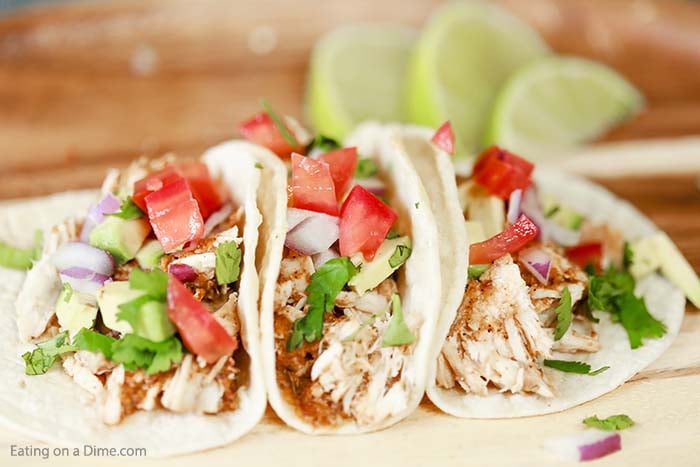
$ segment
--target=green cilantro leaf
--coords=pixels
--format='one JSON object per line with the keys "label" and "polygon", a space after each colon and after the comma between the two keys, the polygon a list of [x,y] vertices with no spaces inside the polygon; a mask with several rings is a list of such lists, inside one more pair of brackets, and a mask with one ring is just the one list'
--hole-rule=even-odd
{"label": "green cilantro leaf", "polygon": [[559,304],[555,309],[555,311],[557,318],[557,322],[554,335],[554,340],[557,341],[563,337],[570,326],[572,321],[572,304],[570,292],[568,287],[564,287]]}
{"label": "green cilantro leaf", "polygon": [[408,245],[396,245],[396,249],[388,261],[391,268],[396,268],[403,264],[411,256],[412,250]]}
{"label": "green cilantro leaf", "polygon": [[605,366],[591,372],[591,366],[587,363],[575,361],[556,360],[544,359],[544,366],[552,368],[563,372],[581,374],[594,376],[606,371],[610,367]]}
{"label": "green cilantro leaf", "polygon": [[141,336],[141,318],[141,309],[144,304],[153,301],[153,298],[148,295],[142,295],[130,301],[123,303],[118,306],[119,311],[116,315],[118,321],[125,321],[129,323],[132,329],[132,332]]}
{"label": "green cilantro leaf", "polygon": [[600,419],[596,416],[587,417],[583,421],[584,424],[589,427],[607,431],[617,431],[626,429],[634,425],[635,423],[630,417],[624,414],[619,414],[610,416],[604,419]]}
{"label": "green cilantro leaf", "polygon": [[93,331],[83,327],[73,338],[73,345],[76,349],[89,351],[95,353],[102,353],[107,359],[111,359],[112,355],[111,346],[116,342],[116,338]]}
{"label": "green cilantro leaf", "polygon": [[75,348],[69,345],[68,338],[68,330],[58,334],[52,338],[36,344],[37,348],[31,351],[26,352],[21,356],[25,362],[25,374],[30,375],[36,375],[45,374],[53,365],[57,360],[59,355],[63,353],[76,350]]}
{"label": "green cilantro leaf", "polygon": [[634,253],[630,246],[629,242],[625,241],[623,249],[623,266],[625,271],[629,270],[632,265],[634,261]]}
{"label": "green cilantro leaf", "polygon": [[267,99],[261,97],[260,101],[261,105],[265,111],[271,119],[284,139],[290,146],[295,147],[299,146],[299,144],[295,137],[290,131],[279,115],[275,112]]}
{"label": "green cilantro leaf", "polygon": [[357,179],[366,179],[372,177],[378,173],[378,167],[376,163],[373,159],[369,158],[358,158],[357,164],[354,177]]}
{"label": "green cilantro leaf", "polygon": [[129,284],[131,289],[144,291],[145,294],[153,299],[160,301],[165,301],[167,290],[168,276],[165,272],[157,268],[147,272],[135,267],[129,275]]}
{"label": "green cilantro leaf", "polygon": [[229,284],[237,281],[240,275],[240,265],[242,252],[235,241],[230,241],[220,244],[216,249],[216,265],[215,270],[217,282],[220,285]]}
{"label": "green cilantro leaf", "polygon": [[120,210],[113,213],[107,215],[118,217],[127,220],[137,219],[144,216],[144,212],[134,203],[133,199],[129,196],[121,203]]}
{"label": "green cilantro leaf", "polygon": [[588,309],[593,310],[599,310],[609,312],[612,320],[621,324],[627,332],[632,350],[642,346],[644,338],[655,338],[662,337],[666,332],[665,325],[650,314],[643,299],[636,297],[634,293],[635,283],[634,279],[630,273],[625,271],[617,271],[612,265],[603,274],[594,276],[590,279],[588,301]]}
{"label": "green cilantro leaf", "polygon": [[117,340],[113,343],[111,348],[112,354],[112,361],[123,364],[126,369],[133,370],[140,368],[145,369],[147,374],[154,374],[160,372],[166,371],[170,368],[171,364],[180,362],[182,358],[182,347],[180,342],[176,337],[171,337],[161,342],[154,342],[134,334],[127,334],[121,339]]}
{"label": "green cilantro leaf", "polygon": [[338,141],[332,138],[319,134],[306,146],[306,154],[310,154],[313,150],[317,149],[324,153],[337,149],[341,147]]}
{"label": "green cilantro leaf", "polygon": [[561,210],[560,206],[556,205],[553,205],[548,211],[544,213],[545,217],[549,218]]}
{"label": "green cilantro leaf", "polygon": [[419,201],[418,203],[417,201],[414,205],[415,208],[418,209],[420,205]]}
{"label": "green cilantro leaf", "polygon": [[308,311],[305,316],[295,321],[292,333],[287,343],[287,350],[291,351],[299,347],[303,341],[313,342],[321,338],[323,330],[323,314],[333,309],[336,296],[353,276],[359,271],[346,256],[329,260],[313,273],[306,291],[307,297]]}
{"label": "green cilantro leaf", "polygon": [[388,327],[386,328],[382,342],[383,347],[406,345],[414,342],[416,338],[411,332],[404,320],[400,299],[398,294],[392,294],[392,315]]}
{"label": "green cilantro leaf", "polygon": [[264,167],[262,163],[258,162],[255,163],[255,168],[260,169],[262,170]]}
{"label": "green cilantro leaf", "polygon": [[393,228],[391,228],[387,234],[386,239],[394,239],[399,237],[399,235],[397,231]]}
{"label": "green cilantro leaf", "polygon": [[468,278],[478,279],[489,267],[491,265],[485,264],[476,264],[472,265],[468,265]]}

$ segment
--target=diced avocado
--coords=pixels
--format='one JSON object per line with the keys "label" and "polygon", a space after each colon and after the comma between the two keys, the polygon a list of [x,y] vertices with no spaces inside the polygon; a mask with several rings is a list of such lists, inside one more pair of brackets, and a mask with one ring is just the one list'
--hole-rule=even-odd
{"label": "diced avocado", "polygon": [[541,199],[544,213],[549,218],[559,225],[568,229],[575,230],[579,230],[585,218],[584,216],[576,211],[572,208],[563,204],[551,195],[543,195]]}
{"label": "diced avocado", "polygon": [[143,295],[144,292],[131,289],[128,281],[116,281],[108,283],[98,290],[96,295],[102,320],[106,327],[124,334],[132,332],[132,328],[128,322],[116,319],[119,311],[119,305],[123,304]]}
{"label": "diced avocado", "polygon": [[378,285],[385,279],[389,277],[407,258],[411,250],[411,242],[409,236],[405,236],[392,239],[385,239],[377,251],[372,261],[365,263],[361,255],[352,256],[351,260],[355,265],[360,267],[360,272],[350,279],[348,285],[359,294],[362,294]]}
{"label": "diced avocado", "polygon": [[164,254],[162,247],[159,241],[155,239],[153,239],[146,242],[136,255],[135,258],[142,269],[150,270],[159,267],[160,261]]}
{"label": "diced avocado", "polygon": [[484,233],[483,227],[481,223],[477,221],[465,221],[466,228],[468,239],[469,244],[479,243],[486,240],[487,238]]}
{"label": "diced avocado", "polygon": [[630,247],[633,253],[633,260],[630,268],[630,272],[634,277],[638,279],[655,271],[661,267],[661,259],[657,250],[657,235],[652,235],[638,240],[632,243]]}
{"label": "diced avocado", "polygon": [[89,240],[91,245],[110,252],[118,263],[122,264],[134,258],[136,254],[151,231],[151,226],[147,219],[143,218],[128,220],[113,216],[107,216],[105,220],[94,228],[90,234]]}
{"label": "diced avocado", "polygon": [[68,330],[70,335],[74,335],[84,327],[90,329],[93,325],[98,311],[97,304],[94,297],[88,294],[81,293],[68,288],[64,288],[59,295],[55,310],[58,321],[62,329]]}
{"label": "diced avocado", "polygon": [[662,274],[683,291],[690,302],[700,309],[700,279],[691,266],[669,237],[664,232],[660,232],[654,235],[656,250],[660,260]]}
{"label": "diced avocado", "polygon": [[175,329],[168,318],[166,304],[155,301],[151,301],[142,305],[140,311],[140,319],[138,333],[141,336],[154,342],[160,342],[170,337],[175,333]]}

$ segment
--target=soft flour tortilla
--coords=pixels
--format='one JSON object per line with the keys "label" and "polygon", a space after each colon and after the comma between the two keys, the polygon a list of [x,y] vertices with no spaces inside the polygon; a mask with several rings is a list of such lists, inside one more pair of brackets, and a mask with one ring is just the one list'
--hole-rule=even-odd
{"label": "soft flour tortilla", "polygon": [[[658,358],[671,344],[679,331],[685,308],[685,298],[680,290],[658,274],[653,274],[638,282],[636,293],[644,296],[650,313],[667,326],[667,333],[662,339],[645,339],[643,347],[631,350],[625,330],[618,324],[611,322],[608,313],[598,312],[601,350],[592,354],[566,354],[554,352],[553,359],[584,361],[594,369],[609,365],[609,370],[596,376],[578,375],[545,368],[558,393],[556,397],[548,399],[532,395],[503,394],[493,390],[486,397],[467,395],[462,390],[448,390],[437,387],[435,383],[436,359],[432,360],[429,376],[427,394],[440,409],[455,416],[469,418],[502,418],[535,415],[561,411],[596,398],[615,389]],[[551,169],[537,168],[535,172],[536,183],[541,191],[552,195],[596,222],[608,224],[625,233],[626,238],[633,239],[650,235],[658,231],[654,224],[632,206],[601,187],[578,177]],[[439,229],[443,231],[441,236],[455,239],[466,238],[461,208],[455,204],[456,199],[446,200],[446,195],[454,196],[454,171],[444,162],[445,154],[426,143],[432,135],[432,130],[416,127],[394,127],[393,131],[401,132],[404,149],[417,166],[429,191]],[[466,281],[463,265],[443,260],[443,278],[453,278],[453,283],[444,282],[442,313],[436,336],[435,357],[439,353],[462,297]],[[441,257],[456,253],[455,244],[441,242]],[[457,229],[461,232],[444,233],[445,229]]]}
{"label": "soft flour tortilla", "polygon": [[[99,410],[90,394],[79,387],[57,363],[46,375],[26,376],[21,354],[34,346],[19,341],[15,312],[13,305],[25,278],[25,272],[0,269],[0,302],[3,309],[0,318],[0,354],[4,362],[0,367],[0,379],[4,382],[0,397],[0,423],[15,431],[39,440],[63,446],[136,447],[146,448],[148,456],[158,457],[194,452],[230,443],[253,428],[264,413],[266,402],[261,365],[257,308],[258,282],[255,263],[258,229],[262,219],[256,203],[256,193],[261,181],[260,172],[255,166],[256,161],[248,155],[246,143],[228,142],[207,150],[203,158],[214,177],[221,177],[230,192],[232,200],[245,209],[245,225],[243,229],[244,255],[239,288],[238,308],[242,343],[250,359],[248,384],[239,390],[240,406],[236,411],[214,415],[182,414],[161,410],[149,412],[140,411],[128,416],[118,425],[110,427],[102,423]],[[64,193],[44,198],[0,204],[0,239],[11,244],[26,246],[36,228],[46,229],[86,210],[98,197],[96,190]]]}
{"label": "soft flour tortilla", "polygon": [[278,416],[293,428],[309,434],[355,434],[378,430],[396,423],[410,414],[419,404],[425,389],[428,365],[432,354],[432,336],[436,327],[441,287],[437,232],[428,197],[418,176],[401,150],[398,141],[387,137],[383,132],[375,132],[369,127],[361,127],[345,143],[349,146],[356,145],[363,157],[374,156],[388,188],[387,196],[399,216],[398,222],[410,234],[412,242],[412,254],[402,270],[399,286],[404,315],[419,314],[423,322],[418,332],[418,338],[404,375],[414,384],[407,407],[399,413],[373,424],[360,425],[350,420],[334,426],[314,426],[299,416],[295,406],[288,404],[277,385],[275,362],[274,321],[274,295],[286,231],[286,168],[269,153],[261,161],[266,170],[271,169],[268,191],[262,193],[266,200],[259,203],[265,219],[261,236],[266,247],[260,266],[263,287],[261,301],[261,327],[264,368],[270,403]]}

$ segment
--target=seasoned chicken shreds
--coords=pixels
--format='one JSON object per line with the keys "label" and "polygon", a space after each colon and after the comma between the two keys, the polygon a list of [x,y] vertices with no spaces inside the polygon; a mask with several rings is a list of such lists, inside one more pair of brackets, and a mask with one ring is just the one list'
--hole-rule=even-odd
{"label": "seasoned chicken shreds", "polygon": [[544,397],[553,397],[554,393],[538,362],[541,357],[550,357],[553,341],[550,332],[543,328],[528,294],[528,289],[511,257],[507,255],[497,260],[478,280],[473,279],[469,281],[465,294],[442,350],[441,358],[438,362],[437,384],[446,388],[453,387],[455,383],[468,393],[486,395],[490,386],[502,392],[537,394]]}
{"label": "seasoned chicken shreds", "polygon": [[[281,391],[288,401],[297,407],[300,415],[315,424],[332,425],[351,418],[360,423],[372,423],[404,409],[408,403],[409,383],[401,378],[407,352],[407,347],[381,347],[381,340],[390,319],[388,311],[391,295],[398,289],[393,279],[384,280],[376,289],[361,296],[352,291],[341,291],[336,298],[334,312],[324,314],[324,337],[320,342],[304,343],[294,351],[287,351],[286,345],[293,328],[294,321],[304,316],[308,310],[304,293],[314,270],[311,258],[286,251],[282,263],[276,291],[275,308],[275,336],[277,379]],[[406,317],[408,326],[414,330],[420,325]]]}

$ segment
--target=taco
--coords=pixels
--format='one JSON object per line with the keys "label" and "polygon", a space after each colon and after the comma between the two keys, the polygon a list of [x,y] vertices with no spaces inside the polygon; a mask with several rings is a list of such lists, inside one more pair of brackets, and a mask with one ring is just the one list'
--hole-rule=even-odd
{"label": "taco", "polygon": [[273,150],[291,166],[289,181],[286,166],[272,156],[261,163],[275,173],[265,177],[270,184],[260,204],[265,220],[261,236],[265,249],[260,267],[262,288],[261,303],[261,329],[265,376],[270,404],[280,418],[295,429],[312,434],[349,434],[378,430],[400,421],[415,409],[423,396],[439,301],[440,277],[436,227],[425,191],[417,174],[392,140],[383,140],[366,152],[356,148],[363,140],[350,138],[342,148],[333,140],[319,136],[309,143],[300,140],[299,131],[267,111],[242,124],[241,133]]}
{"label": "taco", "polygon": [[[670,240],[633,207],[598,186],[575,176],[535,167],[532,163],[498,147],[489,148],[475,161],[471,177],[455,179],[439,136],[425,128],[390,126],[383,130],[394,134],[421,173],[429,194],[438,224],[453,243],[440,242],[443,271],[442,311],[435,342],[435,357],[430,369],[427,394],[441,410],[459,417],[480,418],[518,417],[561,411],[614,390],[661,355],[668,348],[679,331],[686,303],[680,287],[688,291],[690,299],[697,301],[700,284],[695,273]],[[468,236],[470,268],[466,269],[463,262],[446,260]],[[467,222],[451,222],[463,218]]]}
{"label": "taco", "polygon": [[[1,422],[36,439],[66,445],[90,445],[146,448],[147,455],[160,456],[191,452],[225,444],[248,432],[263,415],[266,403],[260,355],[257,307],[258,283],[255,261],[259,225],[262,220],[256,200],[261,179],[248,143],[230,142],[209,149],[200,160],[183,160],[168,156],[154,161],[140,160],[122,171],[111,171],[96,202],[94,194],[87,215],[77,215],[75,199],[63,197],[61,203],[46,203],[52,217],[69,217],[46,231],[42,249],[22,285],[16,300],[16,315],[2,314],[2,353],[9,364],[0,368],[0,377],[8,383],[2,393]],[[25,216],[45,217],[39,201]]]}

